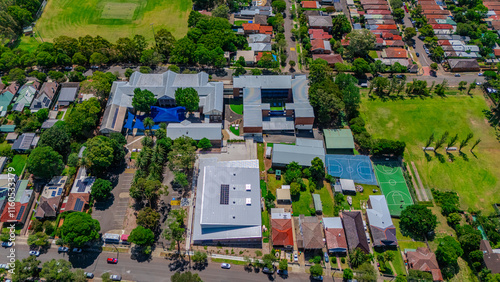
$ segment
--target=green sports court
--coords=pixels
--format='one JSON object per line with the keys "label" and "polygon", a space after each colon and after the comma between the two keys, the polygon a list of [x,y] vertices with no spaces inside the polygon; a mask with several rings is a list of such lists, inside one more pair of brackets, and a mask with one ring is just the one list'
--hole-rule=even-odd
{"label": "green sports court", "polygon": [[385,161],[381,162],[374,162],[375,166],[375,173],[383,194],[385,195],[391,216],[400,216],[402,210],[407,206],[413,204],[413,200],[406,184],[400,164],[394,161]]}

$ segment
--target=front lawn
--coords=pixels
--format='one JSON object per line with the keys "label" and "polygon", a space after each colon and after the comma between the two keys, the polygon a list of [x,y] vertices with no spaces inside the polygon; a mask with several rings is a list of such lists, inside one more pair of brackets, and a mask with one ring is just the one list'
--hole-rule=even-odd
{"label": "front lawn", "polygon": [[249,22],[245,20],[236,20],[234,23],[235,26],[243,26],[241,25]]}
{"label": "front lawn", "polygon": [[[456,191],[460,195],[461,207],[464,211],[469,208],[482,210],[488,213],[493,211],[492,204],[499,201],[497,196],[500,192],[500,170],[498,170],[498,159],[500,159],[500,144],[496,138],[494,128],[489,125],[486,114],[489,110],[483,95],[468,96],[464,95],[450,96],[443,98],[438,97],[422,99],[418,98],[412,99],[383,101],[379,99],[370,100],[365,95],[362,99],[361,110],[368,131],[375,138],[386,138],[400,140],[406,142],[406,149],[404,157],[407,163],[415,162],[421,179],[425,187]],[[462,151],[462,156],[457,152],[453,152],[454,161],[452,161],[442,148],[438,150],[438,156],[428,151],[428,158],[421,149],[430,135],[434,132],[435,140],[441,137],[448,130],[450,137],[459,134],[459,141],[465,138],[468,133],[473,133],[474,137]],[[474,149],[474,154],[470,152],[471,145],[479,138],[482,142]]]}
{"label": "front lawn", "polygon": [[311,210],[314,211],[313,204],[312,196],[310,192],[306,189],[306,191],[301,191],[299,195],[292,197],[292,204],[293,216],[298,216],[301,214],[305,214],[303,215],[310,216],[311,214]]}
{"label": "front lawn", "polygon": [[408,236],[404,236],[401,232],[401,230],[399,224],[400,220],[393,217],[392,221],[396,229],[396,237],[401,250],[403,253],[405,249],[416,249],[420,247],[426,247],[426,246],[425,242],[421,241],[415,241],[411,238]]}
{"label": "front lawn", "polygon": [[11,163],[9,165],[8,163],[7,169],[11,167],[14,169],[14,170],[10,172],[13,173],[19,176],[21,175],[25,166],[28,156],[29,155],[23,155],[19,154],[14,156]]}

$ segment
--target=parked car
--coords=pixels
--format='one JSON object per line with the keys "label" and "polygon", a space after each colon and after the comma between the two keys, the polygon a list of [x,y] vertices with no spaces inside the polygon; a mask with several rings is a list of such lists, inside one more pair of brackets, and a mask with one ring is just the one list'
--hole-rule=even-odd
{"label": "parked car", "polygon": [[288,277],[288,271],[286,270],[277,270],[277,274],[283,277]]}
{"label": "parked car", "polygon": [[275,270],[274,268],[269,269],[268,267],[264,267],[262,271],[263,273],[268,274],[274,274]]}
{"label": "parked car", "polygon": [[69,248],[67,247],[59,247],[58,250],[59,253],[64,252],[68,252],[69,250]]}
{"label": "parked car", "polygon": [[312,276],[312,279],[315,280],[319,281],[323,281],[323,276]]}
{"label": "parked car", "polygon": [[41,254],[40,253],[39,251],[29,251],[29,255],[32,256],[32,255],[37,257]]}
{"label": "parked car", "polygon": [[462,76],[458,73],[457,73],[453,76],[457,77],[461,77]]}
{"label": "parked car", "polygon": [[119,275],[111,275],[110,278],[112,281],[121,281],[122,279],[123,278]]}
{"label": "parked car", "polygon": [[324,255],[324,259],[327,264],[329,262],[329,258],[328,253],[325,252]]}
{"label": "parked car", "polygon": [[116,264],[118,263],[118,259],[116,258],[107,258],[107,263]]}
{"label": "parked car", "polygon": [[294,262],[298,262],[298,256],[297,251],[294,251]]}
{"label": "parked car", "polygon": [[87,276],[85,277],[90,279],[94,278],[94,274],[89,272],[84,272],[84,275]]}
{"label": "parked car", "polygon": [[481,73],[478,73],[478,76],[483,76],[483,75],[482,71]]}
{"label": "parked car", "polygon": [[232,266],[228,263],[222,263],[221,266],[221,268],[226,269],[230,269],[231,267]]}
{"label": "parked car", "polygon": [[9,268],[8,264],[0,264],[0,269],[4,269],[8,270]]}
{"label": "parked car", "polygon": [[482,85],[482,83],[480,82],[476,82],[476,85]]}
{"label": "parked car", "polygon": [[417,51],[416,56],[419,57],[420,57],[420,55]]}
{"label": "parked car", "polygon": [[75,248],[71,251],[74,253],[82,253],[83,250],[80,248]]}
{"label": "parked car", "polygon": [[2,242],[1,246],[2,244],[2,247],[8,248],[6,247],[10,247],[14,244],[12,242],[8,241],[4,242]]}

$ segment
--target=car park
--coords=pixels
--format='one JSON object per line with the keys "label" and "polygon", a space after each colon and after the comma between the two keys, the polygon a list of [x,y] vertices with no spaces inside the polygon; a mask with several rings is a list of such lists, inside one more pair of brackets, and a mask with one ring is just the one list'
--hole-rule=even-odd
{"label": "car park", "polygon": [[231,267],[232,266],[228,263],[222,263],[221,266],[221,268],[226,269],[230,269]]}
{"label": "car park", "polygon": [[122,279],[123,278],[119,275],[111,275],[110,278],[112,281],[121,281]]}
{"label": "car park", "polygon": [[64,252],[68,252],[69,250],[69,248],[67,247],[59,247],[58,250],[59,253]]}
{"label": "car park", "polygon": [[32,256],[32,255],[37,257],[41,254],[40,253],[39,251],[29,251],[29,255]]}
{"label": "car park", "polygon": [[118,263],[118,259],[116,258],[107,258],[107,263],[116,264]]}
{"label": "car park", "polygon": [[84,275],[87,276],[85,277],[90,279],[94,278],[94,274],[89,272],[84,272]]}
{"label": "car park", "polygon": [[8,248],[6,247],[10,247],[14,244],[12,242],[8,241],[4,242],[2,242],[1,246],[2,244],[2,247]]}

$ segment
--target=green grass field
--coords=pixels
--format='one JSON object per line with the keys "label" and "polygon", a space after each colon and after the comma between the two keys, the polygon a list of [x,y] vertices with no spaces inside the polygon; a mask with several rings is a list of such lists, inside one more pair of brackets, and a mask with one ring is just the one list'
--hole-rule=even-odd
{"label": "green grass field", "polygon": [[413,204],[413,200],[407,187],[400,165],[394,162],[384,162],[375,162],[375,172],[382,191],[386,198],[389,209],[392,216],[400,216],[402,210],[407,206]]}
{"label": "green grass field", "polygon": [[28,156],[29,155],[15,155],[13,158],[11,163],[9,165],[8,163],[7,169],[11,167],[14,168],[14,171],[10,172],[20,176],[26,163]]}
{"label": "green grass field", "polygon": [[307,216],[311,215],[310,208],[313,208],[313,201],[311,193],[307,190],[305,191],[301,191],[300,193],[300,197],[292,197],[292,203],[293,215],[298,217],[301,213]]}
{"label": "green grass field", "polygon": [[[500,174],[497,163],[500,156],[500,145],[495,136],[495,130],[490,125],[485,116],[488,107],[483,96],[479,95],[470,96],[449,96],[445,98],[408,99],[385,102],[379,99],[371,100],[363,96],[361,107],[362,115],[366,122],[368,131],[376,138],[387,138],[405,141],[407,147],[404,158],[406,162],[415,162],[424,185],[428,188],[435,188],[443,190],[454,190],[460,195],[461,207],[464,211],[468,208],[479,209],[489,212],[493,211],[492,203],[499,201],[500,184],[499,180]],[[471,144],[463,149],[464,157],[455,152],[453,154],[455,161],[450,161],[443,148],[437,151],[447,159],[443,164],[433,153],[429,153],[429,161],[421,149],[430,135],[434,132],[436,139],[440,137],[445,131],[449,131],[450,136],[459,135],[459,140],[463,139],[470,132],[475,133],[472,142],[479,137],[482,141],[476,148],[473,155],[470,151]]]}
{"label": "green grass field", "polygon": [[332,197],[329,191],[330,188],[325,185],[320,190],[316,190],[315,193],[319,194],[321,199],[323,210],[323,216],[328,217],[333,217],[334,215],[334,202]]}
{"label": "green grass field", "polygon": [[99,35],[114,43],[119,37],[132,37],[136,34],[144,35],[149,41],[153,41],[152,23],[156,32],[161,28],[167,28],[178,40],[188,32],[187,19],[192,7],[192,0],[151,0],[147,1],[133,0],[49,0],[47,5],[41,17],[37,23],[37,29],[45,41],[49,41],[61,35],[76,37],[88,35],[94,36]]}

